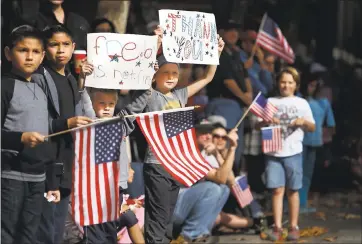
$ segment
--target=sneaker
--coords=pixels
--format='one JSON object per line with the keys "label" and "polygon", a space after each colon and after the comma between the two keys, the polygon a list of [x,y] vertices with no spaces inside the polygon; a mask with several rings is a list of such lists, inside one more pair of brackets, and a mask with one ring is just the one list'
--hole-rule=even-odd
{"label": "sneaker", "polygon": [[296,241],[300,238],[300,234],[299,227],[297,226],[295,227],[290,227],[288,230],[287,240],[290,241]]}
{"label": "sneaker", "polygon": [[275,227],[268,233],[267,234],[267,239],[271,241],[281,241],[283,236],[283,230],[284,229]]}
{"label": "sneaker", "polygon": [[186,244],[187,243],[183,237],[182,235],[179,235],[177,239],[175,240],[173,240],[169,243],[172,244]]}
{"label": "sneaker", "polygon": [[299,213],[302,214],[315,213],[317,211],[316,208],[306,207],[301,207]]}

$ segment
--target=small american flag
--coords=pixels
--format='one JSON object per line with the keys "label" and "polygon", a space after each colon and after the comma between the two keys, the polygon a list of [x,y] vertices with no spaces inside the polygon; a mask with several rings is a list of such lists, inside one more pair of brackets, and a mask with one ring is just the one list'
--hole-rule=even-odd
{"label": "small american flag", "polygon": [[275,55],[281,58],[290,64],[294,63],[295,56],[293,51],[283,34],[281,30],[278,26],[271,18],[264,14],[262,22],[257,36],[256,43]]}
{"label": "small american flag", "polygon": [[119,216],[119,185],[118,187],[120,148],[120,144],[122,139],[121,122],[117,121],[98,124],[82,129],[78,130],[74,133],[75,147],[75,156],[73,168],[73,187],[71,203],[72,215],[75,223],[81,226],[87,226],[116,220]]}
{"label": "small american flag", "polygon": [[280,151],[282,148],[282,144],[281,127],[279,126],[275,126],[271,127],[267,127],[261,128],[262,140],[262,149],[264,153],[275,152]]}
{"label": "small american flag", "polygon": [[253,197],[251,193],[250,189],[247,182],[247,178],[244,174],[243,176],[240,176],[235,179],[235,183],[232,187],[231,190],[238,203],[241,208],[243,208],[248,205],[253,201]]}
{"label": "small american flag", "polygon": [[137,121],[155,156],[168,172],[179,182],[189,187],[202,178],[212,169],[202,156],[195,143],[196,139],[193,122],[194,112],[193,106],[188,108],[176,109],[142,114],[137,117]]}
{"label": "small american flag", "polygon": [[250,107],[250,111],[254,113],[257,116],[261,118],[266,121],[271,121],[274,115],[277,111],[278,110],[276,106],[275,106],[271,103],[259,92]]}

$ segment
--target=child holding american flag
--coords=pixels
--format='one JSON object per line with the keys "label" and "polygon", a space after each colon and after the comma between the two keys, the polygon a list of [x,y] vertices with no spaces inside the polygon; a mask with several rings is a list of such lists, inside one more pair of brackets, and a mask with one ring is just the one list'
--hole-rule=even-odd
{"label": "child holding american flag", "polygon": [[[83,138],[91,137],[92,133],[86,134],[87,129],[83,129],[83,132],[75,132],[81,134],[75,144],[75,163],[74,170],[72,206],[73,217],[77,225],[83,227],[83,241],[86,243],[117,243],[117,227],[124,224],[122,219],[118,219],[120,210],[120,206],[123,201],[123,192],[127,187],[127,182],[129,174],[129,160],[127,153],[125,138],[133,131],[135,117],[128,117],[115,122],[110,122],[111,129],[105,127],[95,130],[94,134],[104,138],[98,145],[96,142],[93,150],[88,150],[91,146]],[[91,99],[96,119],[112,119],[118,99],[118,90],[91,88],[84,91],[85,95],[81,98],[85,100]],[[132,102],[122,109],[118,116],[125,116],[129,114],[138,113],[142,112],[148,101],[151,95],[151,90],[144,90],[132,97]],[[107,154],[108,160],[97,162],[88,162],[85,167],[84,158],[93,158],[89,156],[94,150],[97,159],[97,149],[99,154]],[[93,73],[93,65],[84,60],[81,67],[81,73],[84,77]],[[87,181],[95,184],[95,189],[87,189],[81,186]],[[109,195],[105,201],[102,196],[102,190],[104,195]],[[138,239],[138,242],[143,243],[143,236],[139,235],[142,240]],[[84,84],[78,84],[82,90]],[[113,163],[112,167],[104,166]],[[87,173],[88,167],[91,173]],[[158,66],[154,65],[157,71]],[[106,141],[111,142],[106,145]],[[74,137],[77,138],[78,134]]]}
{"label": "child holding american flag", "polygon": [[[166,236],[167,225],[171,225],[171,219],[180,187],[178,182],[168,173],[158,159],[156,154],[149,147],[146,154],[144,167],[145,195],[145,241],[148,243],[165,243],[171,240],[171,236]],[[216,64],[208,66],[204,77],[196,81],[187,87],[178,89],[176,88],[179,77],[179,64],[166,61],[168,60],[162,55],[158,57],[159,69],[154,76],[154,82],[151,97],[148,102],[144,112],[149,112],[166,110],[180,108],[184,107],[187,103],[187,99],[195,94],[212,81],[217,68]],[[222,38],[218,37],[218,50],[219,56],[225,46]],[[159,37],[159,45],[163,36],[163,31],[160,26],[154,31]]]}
{"label": "child holding american flag", "polygon": [[[290,66],[281,71],[277,77],[277,83],[280,96],[267,99],[270,103],[277,107],[277,111],[271,120],[263,120],[256,126],[260,128],[270,124],[280,126],[281,134],[281,150],[266,152],[266,184],[268,188],[273,189],[273,195],[272,199],[275,227],[268,235],[269,239],[273,241],[281,240],[283,231],[282,226],[283,200],[286,186],[289,205],[290,223],[287,239],[293,241],[298,240],[300,235],[298,226],[299,204],[299,196],[298,191],[302,186],[303,169],[302,162],[303,141],[304,131],[311,132],[315,130],[315,124],[311,109],[308,103],[305,99],[295,96],[300,84],[300,77],[298,71]],[[278,133],[278,130],[272,130],[272,133]]]}

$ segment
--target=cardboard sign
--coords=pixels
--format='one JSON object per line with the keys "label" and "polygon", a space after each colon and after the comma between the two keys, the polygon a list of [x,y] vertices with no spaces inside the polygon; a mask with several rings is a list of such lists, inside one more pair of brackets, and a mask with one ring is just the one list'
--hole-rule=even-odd
{"label": "cardboard sign", "polygon": [[159,14],[160,24],[164,31],[162,44],[164,55],[167,61],[171,62],[180,63],[210,64],[219,65],[218,49],[217,29],[214,15],[208,13],[188,11],[168,10],[159,10]]}
{"label": "cardboard sign", "polygon": [[85,86],[90,87],[110,89],[130,89],[134,90],[141,89],[149,89],[151,85],[153,76],[155,72],[154,65],[156,60],[157,46],[157,36],[151,36],[124,34],[108,33],[92,33],[87,35],[87,60],[94,65],[94,70],[92,75],[86,77]]}

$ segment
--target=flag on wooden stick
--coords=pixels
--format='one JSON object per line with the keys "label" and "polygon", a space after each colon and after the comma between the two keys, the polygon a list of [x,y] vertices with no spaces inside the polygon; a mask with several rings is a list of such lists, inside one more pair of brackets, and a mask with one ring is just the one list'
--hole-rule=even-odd
{"label": "flag on wooden stick", "polygon": [[137,116],[137,121],[153,152],[158,160],[173,177],[175,179],[186,186],[191,186],[205,176],[210,171],[211,167],[202,156],[196,144],[196,137],[194,129],[194,107],[188,107],[186,108],[176,109],[142,114]]}

